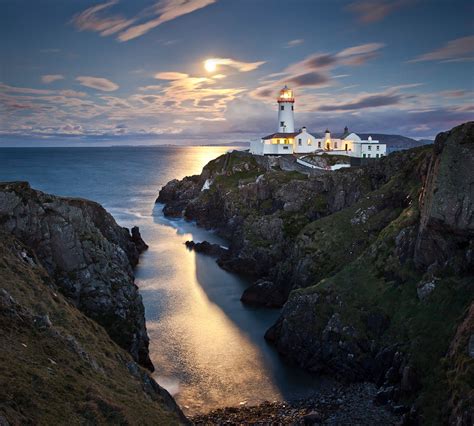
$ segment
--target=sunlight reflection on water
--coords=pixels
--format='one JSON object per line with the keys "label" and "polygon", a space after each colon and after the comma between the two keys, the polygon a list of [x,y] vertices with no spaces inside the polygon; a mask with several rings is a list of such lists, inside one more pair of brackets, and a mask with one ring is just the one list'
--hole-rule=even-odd
{"label": "sunlight reflection on water", "polygon": [[163,218],[161,207],[154,204],[160,187],[172,179],[199,173],[205,164],[229,149],[224,147],[189,147],[185,148],[165,147],[120,147],[116,148],[57,148],[0,150],[0,180],[28,180],[34,188],[59,195],[89,198],[102,204],[123,227],[139,226],[143,237],[151,248],[142,256],[136,272],[137,282],[143,298],[148,329],[150,336],[150,353],[157,370],[154,377],[174,395],[187,414],[205,412],[218,407],[271,400],[304,397],[320,389],[321,381],[296,368],[286,364],[263,338],[265,331],[278,318],[278,311],[248,307],[241,304],[240,297],[248,282],[219,268],[214,259],[187,250],[183,242],[189,240],[225,243],[214,233],[200,229],[188,222]]}

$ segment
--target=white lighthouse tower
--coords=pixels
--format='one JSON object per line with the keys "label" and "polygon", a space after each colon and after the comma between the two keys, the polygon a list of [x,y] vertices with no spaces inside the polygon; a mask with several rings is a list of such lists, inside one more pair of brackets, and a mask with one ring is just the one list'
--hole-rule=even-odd
{"label": "white lighthouse tower", "polygon": [[280,91],[278,99],[278,131],[281,133],[292,133],[295,131],[294,120],[294,104],[295,100],[293,96],[293,91],[286,86]]}

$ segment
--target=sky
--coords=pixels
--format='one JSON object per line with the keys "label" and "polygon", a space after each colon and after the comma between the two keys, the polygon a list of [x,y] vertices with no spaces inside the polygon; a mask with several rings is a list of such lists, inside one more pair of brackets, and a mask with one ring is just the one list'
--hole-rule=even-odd
{"label": "sky", "polygon": [[50,142],[65,144],[201,144],[252,140],[277,130],[277,94],[285,83],[295,91],[295,124],[317,134],[328,128],[335,134],[347,126],[354,132],[400,134],[416,138],[433,138],[437,133],[474,118],[474,2],[467,0],[108,0],[0,0],[0,145],[39,145]]}

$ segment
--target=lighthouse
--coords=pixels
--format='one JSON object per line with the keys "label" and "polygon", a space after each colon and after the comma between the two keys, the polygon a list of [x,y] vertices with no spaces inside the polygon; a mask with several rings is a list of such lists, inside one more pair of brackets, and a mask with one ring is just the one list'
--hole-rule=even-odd
{"label": "lighthouse", "polygon": [[281,91],[277,100],[278,104],[278,131],[281,133],[292,133],[295,131],[294,120],[294,104],[295,100],[293,96],[293,91],[286,86]]}

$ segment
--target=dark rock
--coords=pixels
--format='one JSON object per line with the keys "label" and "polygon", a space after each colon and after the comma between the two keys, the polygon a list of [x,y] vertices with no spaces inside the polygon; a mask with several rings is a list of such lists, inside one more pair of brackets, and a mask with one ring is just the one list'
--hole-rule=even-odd
{"label": "dark rock", "polygon": [[241,297],[241,301],[246,304],[270,307],[281,307],[285,303],[287,296],[286,292],[281,287],[270,281],[262,280],[258,280],[244,291]]}
{"label": "dark rock", "polygon": [[403,370],[402,374],[401,385],[401,390],[405,393],[409,394],[414,392],[419,388],[419,383],[417,375],[415,369],[411,366],[406,366]]}
{"label": "dark rock", "polygon": [[219,257],[225,257],[228,253],[227,249],[218,244],[210,243],[206,241],[195,243],[197,242],[191,241],[186,241],[185,244],[187,248],[196,252],[201,253],[212,256]]}
{"label": "dark rock", "polygon": [[395,388],[394,386],[389,386],[379,389],[379,390],[376,395],[374,401],[375,404],[382,405],[386,405],[389,401],[393,399]]}
{"label": "dark rock", "polygon": [[415,252],[415,261],[419,268],[426,268],[435,263],[452,268],[460,273],[464,271],[472,271],[474,267],[472,256],[465,256],[474,238],[474,216],[471,209],[474,204],[474,194],[472,190],[474,182],[474,122],[470,122],[454,128],[448,132],[440,133],[436,138],[434,146],[434,154],[430,162],[423,191],[421,195],[421,213],[420,228],[417,238]]}
{"label": "dark rock", "polygon": [[51,321],[48,315],[43,315],[41,316],[37,316],[34,318],[34,322],[37,328],[42,330],[45,329],[50,328],[52,325]]}
{"label": "dark rock", "polygon": [[136,229],[133,237],[126,228],[120,227],[109,213],[97,203],[82,199],[57,197],[34,190],[26,182],[0,183],[0,229],[13,235],[26,245],[34,253],[50,275],[62,293],[85,314],[103,326],[114,341],[129,352],[142,365],[152,370],[153,366],[149,357],[148,348],[149,341],[146,329],[142,299],[134,282],[133,267],[138,263],[139,251],[137,244],[143,248],[143,243]]}
{"label": "dark rock", "polygon": [[136,246],[139,253],[146,251],[149,247],[144,241],[141,236],[138,225],[131,228],[131,237],[132,241],[135,245]]}
{"label": "dark rock", "polygon": [[321,414],[315,411],[313,411],[303,416],[303,421],[305,425],[313,425],[321,423],[323,419],[322,420]]}

